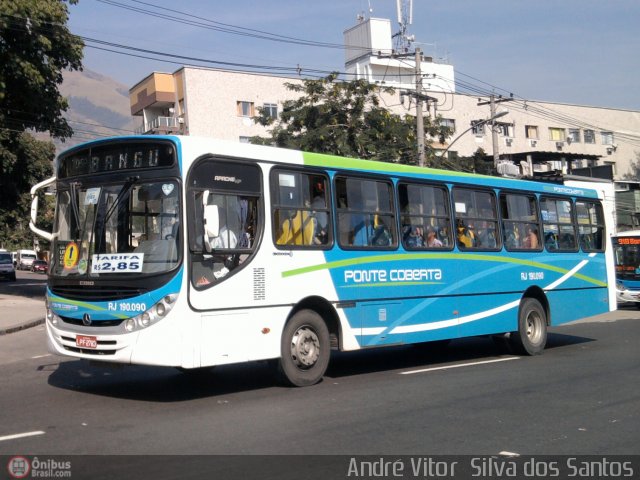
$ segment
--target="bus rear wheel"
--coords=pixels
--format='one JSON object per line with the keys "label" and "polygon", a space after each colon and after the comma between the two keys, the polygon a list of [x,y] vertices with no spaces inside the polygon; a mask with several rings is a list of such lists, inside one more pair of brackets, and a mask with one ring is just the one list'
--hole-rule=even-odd
{"label": "bus rear wheel", "polygon": [[330,354],[330,340],[328,328],[320,315],[310,310],[301,310],[292,317],[285,327],[281,341],[281,357],[279,363],[279,373],[282,380],[287,384],[300,387],[316,384],[321,380],[328,366]]}
{"label": "bus rear wheel", "polygon": [[533,298],[525,298],[521,301],[518,317],[518,331],[514,332],[510,335],[510,342],[512,347],[517,353],[527,355],[537,355],[542,353],[545,347],[547,339],[547,322],[546,313],[539,301]]}

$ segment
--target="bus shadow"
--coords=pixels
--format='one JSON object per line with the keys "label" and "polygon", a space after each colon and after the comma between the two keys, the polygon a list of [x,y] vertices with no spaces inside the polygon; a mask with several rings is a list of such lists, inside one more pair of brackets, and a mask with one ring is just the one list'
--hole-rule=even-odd
{"label": "bus shadow", "polygon": [[[504,337],[471,337],[453,340],[447,346],[437,342],[391,347],[354,352],[340,352],[333,355],[327,376],[333,378],[338,378],[375,372],[421,368],[431,368],[458,363],[489,360],[499,357],[518,355],[513,352]],[[548,350],[591,342],[596,339],[580,336],[555,333],[549,333],[546,348]]]}
{"label": "bus shadow", "polygon": [[129,366],[115,367],[107,365],[103,366],[79,360],[60,362],[57,369],[48,376],[48,383],[53,387],[101,396],[132,400],[155,402],[180,402],[209,397],[214,397],[278,386],[273,370],[264,362],[255,362],[244,364],[182,371],[174,368],[143,366]]}
{"label": "bus shadow", "polygon": [[[181,371],[173,368],[142,366],[128,366],[118,367],[104,366],[79,360],[60,362],[48,379],[48,383],[53,387],[95,395],[130,400],[163,403],[179,402],[272,388],[281,388],[276,376],[274,366],[268,362],[260,362]],[[428,368],[462,362],[485,360],[512,355],[505,342],[487,337],[471,337],[452,341],[447,346],[437,343],[396,346],[353,352],[333,352],[329,368],[325,377],[325,382],[348,377],[403,369]],[[548,333],[547,349],[555,349],[595,341],[591,338],[555,333]]]}

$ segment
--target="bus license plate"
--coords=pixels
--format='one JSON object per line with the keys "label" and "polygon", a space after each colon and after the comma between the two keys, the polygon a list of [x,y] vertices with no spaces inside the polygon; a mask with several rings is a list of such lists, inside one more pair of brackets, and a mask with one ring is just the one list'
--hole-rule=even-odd
{"label": "bus license plate", "polygon": [[93,349],[97,348],[97,338],[98,337],[94,336],[76,335],[76,346],[83,348],[88,348]]}

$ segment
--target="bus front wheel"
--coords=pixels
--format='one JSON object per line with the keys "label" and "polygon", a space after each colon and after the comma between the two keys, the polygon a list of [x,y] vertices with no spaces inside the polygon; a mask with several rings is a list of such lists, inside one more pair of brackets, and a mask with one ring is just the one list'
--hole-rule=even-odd
{"label": "bus front wheel", "polygon": [[279,363],[280,378],[288,384],[301,387],[316,384],[321,380],[328,366],[330,354],[330,340],[328,328],[320,315],[310,310],[301,310],[294,315],[287,324],[283,332],[281,343],[281,357]]}
{"label": "bus front wheel", "polygon": [[546,313],[539,301],[533,298],[524,298],[521,303],[518,316],[518,331],[514,332],[510,335],[510,340],[512,348],[518,353],[526,355],[537,355],[542,353],[545,347],[547,338],[547,322]]}

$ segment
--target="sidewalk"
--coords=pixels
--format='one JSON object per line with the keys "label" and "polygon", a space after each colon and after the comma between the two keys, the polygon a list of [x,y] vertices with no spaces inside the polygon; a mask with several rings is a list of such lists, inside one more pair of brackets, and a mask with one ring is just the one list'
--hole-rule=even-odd
{"label": "sidewalk", "polygon": [[45,304],[44,299],[34,299],[12,295],[0,294],[0,335],[9,334],[44,323],[45,317]]}

